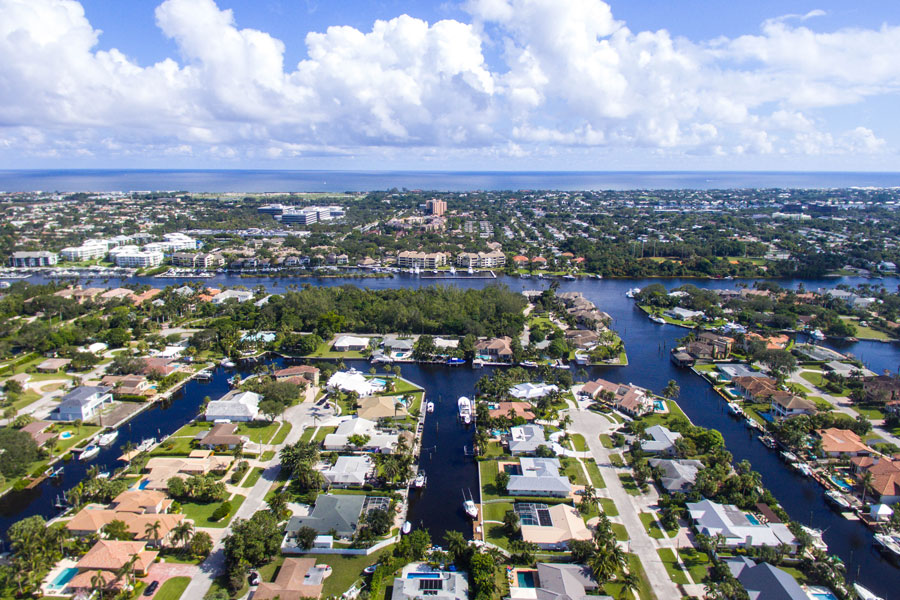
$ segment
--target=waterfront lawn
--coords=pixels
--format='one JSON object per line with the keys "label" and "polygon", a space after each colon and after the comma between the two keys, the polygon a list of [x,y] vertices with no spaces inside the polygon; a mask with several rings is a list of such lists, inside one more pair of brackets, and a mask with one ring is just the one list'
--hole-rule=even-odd
{"label": "waterfront lawn", "polygon": [[679,548],[678,552],[682,561],[687,568],[695,584],[702,584],[708,576],[708,572],[710,565],[709,557],[704,553],[692,548]]}
{"label": "waterfront lawn", "polygon": [[194,438],[190,437],[170,437],[151,451],[151,456],[187,456],[193,450],[192,443]]}
{"label": "waterfront lawn", "polygon": [[585,464],[588,474],[595,489],[601,489],[606,488],[606,484],[602,476],[596,463],[593,459],[585,459]]}
{"label": "waterfront lawn", "polygon": [[599,439],[603,447],[607,449],[612,449],[614,446],[611,437],[607,434],[600,434]]}
{"label": "waterfront lawn", "polygon": [[493,521],[502,522],[507,512],[513,510],[514,506],[512,502],[491,502],[482,504],[482,516],[485,521]]}
{"label": "waterfront lawn", "polygon": [[[394,389],[390,392],[384,392],[378,395],[400,395],[417,392],[423,392],[422,388],[401,378],[395,377],[391,379],[394,383]],[[376,378],[385,379],[384,375],[380,377],[376,376]]]}
{"label": "waterfront lawn", "polygon": [[562,467],[563,467],[563,475],[576,485],[583,486],[588,483],[581,465],[575,458],[563,457],[559,459]]}
{"label": "waterfront lawn", "polygon": [[584,452],[588,451],[587,444],[583,435],[576,433],[570,435],[570,442],[574,450],[580,452]]}
{"label": "waterfront lawn", "polygon": [[501,443],[492,441],[488,443],[484,456],[488,458],[494,458],[499,457],[504,455],[504,449]]}
{"label": "waterfront lawn", "polygon": [[179,600],[192,579],[185,576],[180,576],[168,579],[161,585],[154,597],[157,600]]}
{"label": "waterfront lawn", "polygon": [[604,513],[609,517],[614,517],[620,515],[614,501],[609,498],[601,498],[603,497],[597,499],[602,508]]}
{"label": "waterfront lawn", "polygon": [[492,523],[490,524],[486,524],[486,535],[485,540],[505,550],[509,550],[509,544],[510,540],[506,537],[505,525]]}
{"label": "waterfront lawn", "polygon": [[53,454],[58,456],[63,454],[70,449],[83,444],[86,438],[90,437],[100,430],[98,426],[82,424],[79,429],[70,423],[60,423],[62,424],[52,426],[49,431],[57,432],[68,431],[72,432],[73,436],[65,440],[57,438],[53,446]]}
{"label": "waterfront lawn", "polygon": [[627,493],[634,496],[640,495],[641,492],[631,474],[627,473],[621,473],[617,476],[619,476],[620,481],[624,488]]}
{"label": "waterfront lawn", "polygon": [[292,424],[289,422],[283,422],[279,430],[270,443],[274,445],[282,444],[292,429]]}
{"label": "waterfront lawn", "polygon": [[219,521],[212,521],[210,517],[221,503],[217,502],[207,503],[202,503],[188,502],[182,503],[182,511],[188,519],[192,519],[197,527],[223,528],[227,526],[243,502],[247,498],[239,494],[235,494],[229,499],[232,509],[228,516]]}
{"label": "waterfront lawn", "polygon": [[241,487],[246,488],[252,488],[260,478],[263,472],[263,468],[259,467],[255,467],[245,479],[241,486]]}
{"label": "waterfront lawn", "polygon": [[186,437],[193,438],[199,433],[211,429],[214,423],[207,421],[196,421],[189,423],[173,433],[171,437]]}
{"label": "waterfront lawn", "polygon": [[350,588],[362,575],[363,570],[368,566],[377,562],[386,554],[392,552],[393,548],[389,546],[370,555],[328,555],[306,554],[302,556],[316,559],[316,564],[327,564],[332,567],[332,574],[324,580],[322,597],[338,597]]}
{"label": "waterfront lawn", "polygon": [[255,421],[247,423],[239,423],[237,431],[237,435],[248,436],[252,442],[259,444],[265,444],[269,441],[279,428],[279,424],[276,422]]}
{"label": "waterfront lawn", "polygon": [[669,410],[668,414],[663,414],[654,412],[640,418],[640,421],[648,427],[656,425],[660,425],[668,427],[672,421],[678,417],[686,418],[686,416],[678,404],[672,400],[666,400],[666,404]]}
{"label": "waterfront lawn", "polygon": [[333,351],[331,348],[333,340],[328,340],[321,343],[313,353],[306,356],[315,358],[360,359],[365,358],[362,352],[356,351],[341,352]]}
{"label": "waterfront lawn", "polygon": [[[628,570],[636,574],[639,578],[638,593],[637,597],[641,600],[650,600],[655,598],[648,579],[639,559],[636,554],[626,554],[628,561]],[[635,598],[633,592],[629,591],[623,595],[622,585],[614,582],[605,583],[603,587],[605,594],[617,599],[628,598]]]}
{"label": "waterfront lawn", "polygon": [[884,332],[867,326],[864,327],[859,324],[859,319],[854,317],[840,317],[842,320],[850,322],[855,326],[856,330],[855,336],[859,339],[883,341],[893,339],[891,336]]}
{"label": "waterfront lawn", "polygon": [[677,584],[685,585],[690,583],[686,574],[681,568],[673,550],[668,548],[660,548],[657,551],[669,575],[671,580]]}
{"label": "waterfront lawn", "polygon": [[480,461],[479,466],[482,490],[481,488],[482,503],[494,499],[498,499],[502,497],[494,482],[499,471],[497,461]]}

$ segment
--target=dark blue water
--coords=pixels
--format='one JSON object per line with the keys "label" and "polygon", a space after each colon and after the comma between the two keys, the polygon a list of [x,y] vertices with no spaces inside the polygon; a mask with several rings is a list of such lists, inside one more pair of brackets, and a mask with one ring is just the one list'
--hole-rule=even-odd
{"label": "dark blue water", "polygon": [[164,190],[198,192],[328,192],[383,190],[397,188],[449,191],[494,190],[575,190],[797,188],[900,187],[900,173],[816,172],[731,172],[721,171],[699,172],[540,172],[354,171],[215,170],[0,170],[0,191],[101,191]]}
{"label": "dark blue water", "polygon": [[[680,279],[586,280],[561,282],[560,291],[579,291],[614,318],[614,326],[624,339],[630,362],[629,367],[596,367],[589,370],[591,376],[640,385],[661,393],[668,380],[675,379],[681,387],[679,402],[695,424],[720,430],[736,461],[747,459],[762,475],[764,484],[772,491],[793,519],[823,530],[831,551],[846,563],[848,576],[886,598],[893,597],[892,591],[900,588],[900,571],[882,559],[873,547],[871,533],[862,525],[842,519],[826,506],[820,486],[788,469],[777,455],[752,438],[742,423],[726,415],[723,403],[702,379],[685,370],[675,368],[668,359],[668,350],[687,333],[685,329],[654,324],[624,296],[628,288],[661,282],[670,289],[686,283],[708,288],[736,287],[737,281]],[[487,372],[433,365],[403,365],[403,376],[424,387],[428,398],[437,404],[435,413],[426,419],[421,465],[429,475],[428,487],[420,497],[414,495],[409,518],[414,525],[427,527],[436,541],[448,529],[467,531],[468,524],[460,509],[464,487],[477,494],[477,475],[473,463],[463,456],[463,446],[471,444],[471,433],[457,423],[455,401],[459,395],[471,395],[478,378]],[[204,395],[216,396],[212,386],[223,385],[218,378],[208,387],[192,382],[185,390],[183,400],[176,400],[168,411],[186,403],[177,413],[154,409],[137,418],[132,427],[143,427],[145,432],[132,438],[139,442],[142,435],[154,435],[162,420],[171,432],[192,416]],[[860,342],[837,345],[839,350],[856,354],[874,371],[896,370],[900,361],[900,345]],[[328,279],[311,281],[316,285],[332,286],[350,283],[377,289],[431,285],[435,281],[401,274],[391,279],[353,280]],[[452,284],[467,288],[479,288],[496,281],[507,285],[515,291],[549,286],[549,281],[501,277],[497,280],[457,279]],[[215,285],[262,285],[281,293],[292,280],[219,276],[209,282]],[[858,278],[802,280],[806,289],[873,282]],[[4,530],[14,520],[35,513],[34,503],[16,514],[5,507],[6,499],[0,501]],[[80,477],[76,466],[63,482],[62,487],[74,485]],[[132,281],[154,285],[172,284],[172,280],[137,279]],[[98,457],[96,461],[111,463],[118,454],[110,451],[111,458]],[[898,278],[880,282],[894,290]],[[55,496],[56,491],[40,491],[42,499]],[[797,287],[801,280],[781,283]],[[441,448],[431,453],[427,448]]]}

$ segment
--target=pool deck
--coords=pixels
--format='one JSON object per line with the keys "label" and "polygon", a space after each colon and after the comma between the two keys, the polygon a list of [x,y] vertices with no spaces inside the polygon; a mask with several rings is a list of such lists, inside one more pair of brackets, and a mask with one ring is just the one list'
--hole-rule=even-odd
{"label": "pool deck", "polygon": [[76,561],[69,559],[63,559],[51,570],[45,578],[40,587],[44,596],[59,596],[70,595],[68,594],[64,594],[65,588],[58,589],[50,584],[65,570],[76,566]]}

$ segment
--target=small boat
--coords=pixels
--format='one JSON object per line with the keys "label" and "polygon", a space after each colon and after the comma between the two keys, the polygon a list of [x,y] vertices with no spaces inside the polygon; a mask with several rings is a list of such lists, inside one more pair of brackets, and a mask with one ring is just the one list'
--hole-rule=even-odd
{"label": "small boat", "polygon": [[54,469],[50,468],[47,473],[47,477],[53,478],[61,476],[63,474],[64,468],[61,466]]}
{"label": "small boat", "polygon": [[432,413],[434,412],[435,406],[433,402],[428,402],[426,405],[426,412],[428,413]]}
{"label": "small boat", "polygon": [[111,445],[117,438],[118,434],[118,430],[113,430],[106,433],[100,435],[97,439],[97,444],[102,447],[107,447]]}
{"label": "small boat", "polygon": [[198,371],[194,376],[194,378],[200,381],[211,381],[213,377],[211,371],[205,370]]}
{"label": "small boat", "polygon": [[812,546],[827,553],[828,548],[823,539],[823,532],[820,530],[801,525],[801,529],[812,539]]}
{"label": "small boat", "polygon": [[458,410],[460,418],[465,422],[463,423],[469,424],[471,421],[472,406],[470,401],[467,397],[463,396],[458,399]]}
{"label": "small boat", "polygon": [[641,289],[639,288],[631,288],[624,295],[628,298],[634,298],[636,294],[640,293]]}
{"label": "small boat", "polygon": [[472,519],[478,519],[478,511],[470,491],[467,497],[466,492],[467,491],[463,491],[463,496],[464,500],[463,505],[464,512]]}
{"label": "small boat", "polygon": [[769,449],[775,449],[777,446],[777,444],[773,438],[769,436],[760,436],[759,440]]}
{"label": "small boat", "polygon": [[465,364],[465,359],[461,358],[453,357],[447,359],[446,364],[450,366],[457,366]]}
{"label": "small boat", "polygon": [[467,270],[467,274],[470,275],[474,274],[474,271],[472,267],[470,265]]}
{"label": "small boat", "polygon": [[727,405],[729,413],[734,416],[743,416],[744,413],[741,407],[735,403],[729,402]]}
{"label": "small boat", "polygon": [[841,511],[849,510],[851,506],[844,496],[838,492],[833,490],[825,491],[825,499],[834,507],[835,507]]}
{"label": "small boat", "polygon": [[147,452],[155,446],[157,442],[156,438],[149,438],[143,440],[136,448],[137,452]]}
{"label": "small boat", "polygon": [[858,600],[883,600],[882,598],[876,595],[872,592],[858,583],[854,583],[853,588],[857,596]]}
{"label": "small boat", "polygon": [[756,421],[749,417],[747,417],[744,422],[747,427],[753,429],[758,428],[758,423],[757,425]]}
{"label": "small boat", "polygon": [[566,274],[568,275],[564,275],[562,278],[566,280],[575,280],[577,279],[574,275],[570,274]]}
{"label": "small boat", "polygon": [[810,333],[810,337],[816,340],[820,340],[820,341],[825,339],[825,336],[821,330],[817,329]]}
{"label": "small boat", "polygon": [[409,521],[405,521],[401,529],[401,534],[405,535],[409,534],[412,528],[411,524]]}
{"label": "small boat", "polygon": [[657,315],[654,315],[650,317],[650,321],[660,324],[664,324],[667,322],[663,318]]}
{"label": "small boat", "polygon": [[416,476],[412,485],[416,488],[424,488],[427,483],[427,479],[426,475],[424,471],[419,471]]}
{"label": "small boat", "polygon": [[228,368],[233,368],[237,365],[233,361],[227,358],[225,358],[220,363],[223,367]]}
{"label": "small boat", "polygon": [[539,365],[534,361],[529,361],[524,361],[520,363],[520,366],[525,367],[531,368],[535,368]]}
{"label": "small boat", "polygon": [[109,479],[110,475],[111,475],[109,471],[103,471],[99,473],[98,472],[97,478],[100,479]]}
{"label": "small boat", "polygon": [[82,460],[88,460],[96,456],[99,452],[101,447],[93,444],[89,444],[81,453],[79,459]]}
{"label": "small boat", "polygon": [[812,470],[807,463],[801,463],[795,463],[795,467],[798,472],[807,477],[811,477],[813,473]]}
{"label": "small boat", "polygon": [[784,451],[779,454],[787,463],[794,463],[799,460],[797,456],[793,453],[788,451]]}

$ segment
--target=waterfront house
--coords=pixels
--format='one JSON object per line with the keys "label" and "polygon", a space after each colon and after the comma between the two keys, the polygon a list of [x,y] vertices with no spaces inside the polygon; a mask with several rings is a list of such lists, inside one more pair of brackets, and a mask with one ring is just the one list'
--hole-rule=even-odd
{"label": "waterfront house", "polygon": [[374,421],[384,418],[391,419],[398,419],[408,417],[407,407],[402,403],[399,396],[368,396],[358,400],[359,407],[357,410],[357,416],[363,419]]}
{"label": "waterfront house", "polygon": [[817,411],[816,406],[814,402],[796,395],[785,392],[772,396],[771,408],[772,414],[777,418],[787,418],[799,415],[814,415]]}
{"label": "waterfront house", "polygon": [[351,443],[350,439],[354,437],[365,441],[359,450],[368,452],[391,453],[399,440],[397,435],[385,433],[378,428],[375,422],[358,417],[354,417],[344,421],[337,427],[336,431],[325,436],[323,443],[325,451],[339,451],[358,448]]}
{"label": "waterfront house", "polygon": [[671,431],[664,427],[659,425],[655,425],[645,430],[645,434],[651,439],[641,441],[641,447],[645,452],[654,454],[670,456],[676,454],[676,449],[675,442],[682,437],[680,433]]}
{"label": "waterfront house", "polygon": [[711,332],[702,332],[697,335],[697,342],[705,344],[711,347],[714,359],[726,359],[731,353],[734,341],[733,338],[716,334]]}
{"label": "waterfront house", "polygon": [[227,290],[216,295],[211,301],[213,304],[220,305],[228,301],[233,300],[239,303],[247,302],[253,299],[254,295],[253,291],[243,290]]}
{"label": "waterfront house", "polygon": [[704,317],[704,313],[701,311],[696,311],[678,307],[674,307],[664,312],[665,316],[675,320],[689,322],[698,320]]}
{"label": "waterfront house", "polygon": [[[720,381],[733,382],[738,378],[756,378],[760,377],[759,373],[747,365],[738,363],[720,363],[715,366],[718,373],[718,378]],[[771,380],[774,386],[774,380]]]}
{"label": "waterfront house", "polygon": [[385,387],[384,381],[376,378],[367,378],[361,373],[352,369],[349,371],[339,371],[334,373],[329,379],[327,383],[327,388],[332,391],[351,392],[357,393],[359,397],[362,397],[375,395],[383,391]]}
{"label": "waterfront house", "polygon": [[793,554],[797,548],[797,539],[784,523],[763,524],[757,519],[732,505],[725,505],[706,500],[695,503],[687,503],[687,508],[696,531],[715,539],[719,533],[723,536],[723,546],[732,548],[741,546],[752,547],[768,546],[776,547],[783,543],[790,547]]}
{"label": "waterfront house", "polygon": [[325,568],[317,566],[314,558],[289,558],[285,559],[278,571],[278,575],[273,582],[261,582],[252,596],[254,600],[302,600],[308,598],[319,598],[322,592],[324,579],[326,575]]}
{"label": "waterfront house", "polygon": [[547,445],[544,429],[541,425],[530,424],[510,428],[507,443],[509,450],[513,455],[524,454],[534,454],[540,446]]}
{"label": "waterfront house", "polygon": [[704,465],[701,461],[684,459],[676,460],[670,460],[657,458],[653,458],[648,461],[651,467],[660,471],[660,482],[665,489],[670,493],[679,492],[688,492],[692,489],[699,471],[703,469]]}
{"label": "waterfront house", "polygon": [[112,589],[119,590],[125,587],[125,577],[119,574],[125,566],[131,562],[133,556],[137,556],[137,561],[133,563],[131,568],[137,576],[147,576],[150,567],[158,556],[159,552],[147,550],[145,542],[133,541],[99,540],[75,565],[79,572],[69,581],[68,588],[78,593],[82,593],[89,597],[93,594],[96,587],[95,578],[99,575],[106,584],[104,589]]}
{"label": "waterfront house", "polygon": [[383,344],[384,350],[389,356],[393,355],[394,358],[402,358],[408,355],[412,352],[414,344],[413,340],[409,339],[400,339],[393,337],[384,338]]}
{"label": "waterfront house", "polygon": [[511,347],[511,338],[504,336],[503,337],[493,338],[478,341],[475,345],[475,351],[477,355],[499,360],[502,361],[508,361],[512,359],[513,355]]}
{"label": "waterfront house", "polygon": [[54,440],[58,437],[58,433],[53,433],[45,431],[53,424],[47,421],[35,421],[22,427],[20,431],[27,433],[30,435],[38,447],[40,447],[52,440]]}
{"label": "waterfront house", "polygon": [[434,568],[424,563],[410,563],[403,568],[400,577],[394,578],[393,582],[391,600],[422,600],[426,598],[437,600],[469,600],[468,578],[465,573],[458,571],[448,571]]}
{"label": "waterfront house", "polygon": [[262,398],[259,394],[247,391],[232,390],[220,399],[208,403],[204,415],[205,419],[209,421],[223,421],[246,422],[257,420],[260,416],[259,409],[259,404]]}
{"label": "waterfront house", "polygon": [[142,359],[143,363],[142,374],[149,376],[153,375],[160,376],[166,376],[176,371],[178,367],[173,358],[165,357],[145,357]]}
{"label": "waterfront house", "polygon": [[237,447],[241,447],[249,441],[249,437],[237,435],[238,426],[232,423],[216,423],[211,429],[199,432],[195,437],[200,446],[208,449],[221,448],[226,448],[231,450]]}
{"label": "waterfront house", "polygon": [[555,458],[536,458],[522,457],[519,463],[520,474],[511,475],[507,487],[508,495],[513,496],[539,496],[566,497],[570,495],[572,487],[568,479],[559,474],[560,462]]}
{"label": "waterfront house", "polygon": [[374,464],[371,458],[367,455],[359,456],[339,456],[334,465],[329,466],[322,470],[322,475],[329,484],[335,487],[360,487],[364,485],[369,477],[373,474]]}
{"label": "waterfront house", "polygon": [[155,391],[151,386],[150,381],[145,377],[141,375],[107,375],[102,378],[100,385],[112,387],[112,392],[114,397],[125,396],[141,396],[148,397],[154,395]]}
{"label": "waterfront house", "polygon": [[507,600],[612,600],[611,596],[597,594],[599,587],[597,583],[593,578],[589,568],[583,565],[573,564],[547,563],[538,563],[534,588],[520,587],[514,588],[515,592],[511,591],[511,595]]}
{"label": "waterfront house", "polygon": [[533,383],[528,382],[515,385],[509,391],[510,395],[519,400],[534,400],[551,394],[560,390],[558,386],[541,383]]}
{"label": "waterfront house", "polygon": [[507,419],[510,417],[510,411],[513,411],[515,418],[521,418],[528,422],[533,421],[535,417],[531,403],[520,401],[513,401],[511,402],[501,402],[489,405],[489,417],[496,419],[500,418]]}
{"label": "waterfront house", "polygon": [[298,377],[302,377],[315,386],[319,386],[319,376],[320,370],[315,367],[307,365],[295,365],[275,371],[274,376],[277,380],[290,380]]}
{"label": "waterfront house", "polygon": [[878,503],[892,505],[900,502],[900,461],[875,454],[870,456],[859,456],[851,458],[851,463],[857,478],[861,479],[864,473],[872,473],[872,478],[869,487],[869,493]]}
{"label": "waterfront house", "polygon": [[790,338],[784,334],[780,334],[768,336],[764,336],[754,333],[750,333],[745,335],[745,349],[748,349],[750,341],[759,341],[763,342],[767,350],[781,350],[785,349],[790,341]]}
{"label": "waterfront house", "polygon": [[78,420],[85,421],[94,417],[99,411],[103,404],[112,401],[111,388],[103,386],[81,386],[63,396],[58,406],[50,413],[49,418],[53,420],[66,421],[73,421]]}
{"label": "waterfront house", "polygon": [[581,350],[588,350],[595,347],[599,343],[600,337],[596,331],[585,329],[572,329],[565,332],[566,341],[575,348]]}
{"label": "waterfront house", "polygon": [[164,491],[168,489],[167,484],[168,480],[173,477],[179,477],[183,479],[193,475],[201,475],[213,472],[225,473],[233,461],[232,456],[216,456],[209,450],[192,450],[187,457],[177,457],[159,456],[151,457],[146,464],[142,483],[143,489]]}
{"label": "waterfront house", "polygon": [[[74,536],[85,538],[95,535],[101,535],[105,526],[114,521],[120,521],[124,523],[132,540],[139,541],[157,547],[163,547],[171,545],[171,533],[186,517],[182,514],[156,513],[138,513],[117,509],[114,504],[109,508],[99,508],[88,506],[80,511],[66,523],[66,529]],[[159,524],[157,531],[158,537],[148,533],[148,526],[153,527]]]}
{"label": "waterfront house", "polygon": [[567,550],[570,541],[575,540],[587,541],[591,539],[592,533],[586,526],[579,512],[574,506],[566,504],[559,504],[551,506],[533,503],[515,503],[515,510],[519,517],[521,534],[524,541],[535,544],[540,548],[546,550]]}
{"label": "waterfront house", "polygon": [[342,335],[336,339],[332,346],[332,350],[338,352],[348,352],[353,351],[360,352],[369,347],[370,338],[347,335]]}
{"label": "waterfront house", "polygon": [[296,535],[301,527],[311,527],[321,534],[327,534],[332,531],[336,531],[338,538],[351,538],[356,531],[361,513],[367,496],[354,494],[348,495],[319,494],[311,511],[308,516],[293,516],[288,522],[286,528],[286,541],[288,546],[296,542]]}
{"label": "waterfront house", "polygon": [[818,430],[816,432],[822,442],[822,448],[826,455],[832,457],[837,457],[843,455],[847,455],[851,457],[858,456],[866,456],[872,453],[871,448],[864,444],[859,436],[854,431],[834,428]]}
{"label": "waterfront house", "polygon": [[652,399],[644,389],[636,386],[609,382],[603,379],[586,382],[582,387],[580,394],[593,399],[599,398],[611,404],[617,409],[631,416],[639,416],[651,411],[653,407]]}
{"label": "waterfront house", "polygon": [[768,377],[760,376],[736,376],[731,380],[735,390],[744,398],[753,400],[766,398],[778,389],[776,380]]}
{"label": "waterfront house", "polygon": [[725,561],[732,574],[746,590],[751,600],[807,600],[811,597],[797,582],[790,574],[768,563],[757,563],[748,557],[737,557]]}

